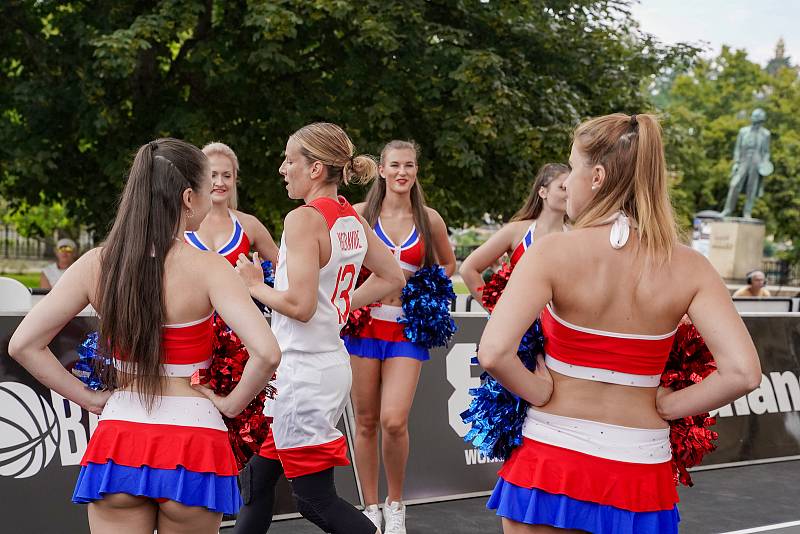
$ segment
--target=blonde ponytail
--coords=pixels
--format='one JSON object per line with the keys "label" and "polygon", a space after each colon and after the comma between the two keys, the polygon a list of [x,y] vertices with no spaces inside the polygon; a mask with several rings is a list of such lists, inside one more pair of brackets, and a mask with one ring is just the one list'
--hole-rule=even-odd
{"label": "blonde ponytail", "polygon": [[303,156],[312,161],[319,161],[325,165],[327,170],[327,181],[338,185],[342,184],[346,185],[352,182],[362,184],[369,183],[377,174],[377,165],[371,157],[366,155],[354,156],[355,148],[351,140],[340,126],[330,123],[313,123],[302,127],[290,136],[300,145]]}
{"label": "blonde ponytail", "polygon": [[574,228],[587,227],[597,225],[614,212],[622,211],[636,221],[641,242],[648,258],[658,263],[669,261],[674,246],[677,242],[677,230],[674,216],[668,193],[666,168],[660,126],[656,116],[648,114],[638,115],[613,114],[588,120],[577,127],[574,134],[574,142],[587,157],[592,165],[601,165],[605,170],[606,176],[600,189],[583,212],[576,219]]}
{"label": "blonde ponytail", "polygon": [[366,185],[373,181],[378,176],[378,167],[376,162],[371,156],[365,155],[353,156],[350,161],[345,164],[343,171],[343,181],[344,185],[348,185],[352,183],[360,185]]}

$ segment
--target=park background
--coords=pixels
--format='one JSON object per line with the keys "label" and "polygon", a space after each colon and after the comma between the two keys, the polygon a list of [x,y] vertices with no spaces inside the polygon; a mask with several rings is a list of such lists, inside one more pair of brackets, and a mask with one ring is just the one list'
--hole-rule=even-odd
{"label": "park background", "polygon": [[[283,216],[296,204],[288,199],[277,171],[287,136],[306,123],[325,119],[343,125],[361,152],[376,154],[387,140],[413,138],[421,145],[420,176],[430,204],[440,211],[453,231],[459,257],[486,236],[485,224],[506,221],[525,197],[537,168],[545,162],[567,160],[572,130],[581,119],[613,112],[658,113],[663,122],[673,204],[687,236],[697,210],[720,209],[728,187],[734,139],[755,106],[766,109],[775,173],[766,180],[765,195],[757,201],[753,216],[766,221],[765,268],[773,283],[794,284],[800,273],[800,83],[784,41],[757,27],[758,16],[747,22],[763,50],[757,60],[745,50],[703,42],[703,32],[684,42],[647,33],[664,2],[593,1],[335,0],[143,0],[127,2],[10,0],[0,4],[0,267],[0,272],[36,273],[18,276],[29,285],[37,283],[38,271],[59,236],[80,239],[81,248],[100,242],[108,229],[127,168],[137,147],[158,136],[180,137],[198,145],[217,139],[231,145],[240,157],[240,208],[259,217],[276,237],[280,235]],[[717,6],[720,22],[742,2],[709,2]],[[352,202],[363,198],[365,188],[352,187],[343,192]],[[701,27],[703,22],[686,7],[686,26]],[[681,22],[681,6],[673,2],[673,26]]]}

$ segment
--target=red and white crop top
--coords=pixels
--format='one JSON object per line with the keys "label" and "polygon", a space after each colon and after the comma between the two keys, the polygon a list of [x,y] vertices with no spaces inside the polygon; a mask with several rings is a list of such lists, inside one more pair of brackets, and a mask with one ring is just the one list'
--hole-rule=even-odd
{"label": "red and white crop top", "polygon": [[[227,242],[221,247],[215,251],[235,266],[240,253],[247,255],[250,251],[251,243],[240,222],[233,211],[229,209],[229,214],[233,224],[232,232]],[[190,231],[185,231],[185,238],[186,242],[201,250],[207,251],[213,250],[204,243],[196,232]]]}
{"label": "red and white crop top", "polygon": [[549,303],[542,312],[540,318],[545,339],[545,360],[547,367],[561,374],[571,377],[623,385],[642,387],[657,387],[672,345],[676,331],[661,335],[645,335],[610,332],[578,326],[558,317]]}
{"label": "red and white crop top", "polygon": [[378,217],[375,229],[377,236],[387,245],[394,255],[401,268],[406,271],[415,272],[424,264],[424,242],[421,235],[414,225],[409,235],[400,245],[396,245],[382,228],[380,217]]}
{"label": "red and white crop top", "polygon": [[[212,355],[212,333],[212,314],[205,318],[188,323],[164,325],[162,329],[161,349],[162,353],[162,375],[170,377],[190,377],[197,369],[205,369],[210,366]],[[124,358],[115,358],[113,363],[117,369],[130,373],[135,372],[135,364],[126,362]]]}
{"label": "red and white crop top", "polygon": [[[609,332],[575,325],[559,317],[549,303],[542,312],[540,318],[545,339],[545,364],[557,373],[576,378],[637,387],[658,387],[677,329],[663,335],[647,335]],[[600,224],[612,223],[608,240],[614,249],[622,249],[629,239],[632,222],[624,213],[618,212]]]}

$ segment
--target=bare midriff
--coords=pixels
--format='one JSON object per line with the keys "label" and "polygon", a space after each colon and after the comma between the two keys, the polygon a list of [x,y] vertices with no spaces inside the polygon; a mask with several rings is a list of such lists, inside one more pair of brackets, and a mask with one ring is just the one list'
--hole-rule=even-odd
{"label": "bare midriff", "polygon": [[[399,292],[392,293],[381,299],[380,303],[385,305],[396,306],[402,306],[402,302],[401,298],[402,290],[398,291]],[[404,269],[402,271],[407,281],[415,274]]]}
{"label": "bare midriff", "polygon": [[583,419],[627,427],[647,429],[662,429],[668,427],[668,423],[660,417],[656,409],[656,387],[637,387],[613,384],[569,377],[550,370],[554,384],[553,393],[548,403],[535,409],[542,412],[568,417]]}

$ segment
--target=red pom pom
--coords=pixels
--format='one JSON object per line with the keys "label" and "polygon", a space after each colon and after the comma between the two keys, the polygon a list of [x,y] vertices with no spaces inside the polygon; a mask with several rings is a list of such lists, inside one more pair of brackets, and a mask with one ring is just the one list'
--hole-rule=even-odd
{"label": "red pom pom", "polygon": [[[371,308],[380,306],[380,303],[374,303],[363,307],[351,310],[347,322],[341,331],[341,336],[347,336],[358,337],[362,331],[371,321]],[[359,274],[355,287],[359,288],[371,273],[366,268],[362,267]]]}
{"label": "red pom pom", "polygon": [[342,328],[341,335],[343,336],[347,335],[348,336],[358,337],[362,331],[371,321],[371,308],[380,306],[379,302],[359,308],[351,310],[346,325]]}
{"label": "red pom pom", "polygon": [[[212,361],[210,366],[200,378],[200,382],[206,385],[219,395],[228,395],[239,382],[249,355],[239,337],[225,325],[221,318],[215,316],[214,327],[214,338],[212,348]],[[259,448],[261,443],[266,439],[271,419],[266,417],[263,413],[264,404],[267,398],[274,398],[276,391],[272,383],[275,379],[274,374],[269,385],[255,397],[235,419],[222,416],[228,429],[228,435],[239,469],[243,467],[249,459]]]}
{"label": "red pom pom", "polygon": [[[661,381],[661,386],[678,390],[700,382],[716,370],[716,364],[711,353],[696,328],[689,322],[682,322],[679,326]],[[715,419],[706,413],[670,422],[670,439],[672,447],[672,458],[675,482],[689,486],[693,485],[688,469],[699,464],[704,456],[717,448],[714,441],[718,439],[718,434],[708,428],[716,423]]]}
{"label": "red pom pom", "polygon": [[478,289],[482,291],[482,306],[490,313],[491,313],[505,288],[511,275],[512,269],[511,264],[504,263],[500,270],[492,274],[489,281],[483,286]]}

